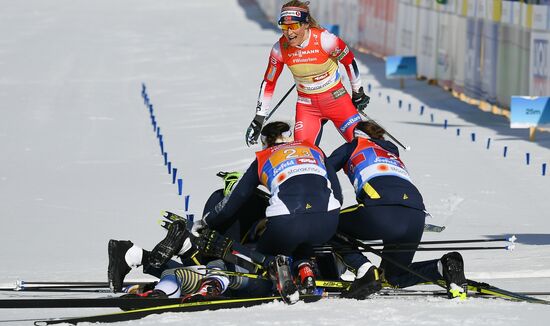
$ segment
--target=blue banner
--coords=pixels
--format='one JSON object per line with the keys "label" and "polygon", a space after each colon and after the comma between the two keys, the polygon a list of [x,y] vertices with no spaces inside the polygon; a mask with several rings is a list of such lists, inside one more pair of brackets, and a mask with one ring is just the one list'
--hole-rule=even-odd
{"label": "blue banner", "polygon": [[550,127],[550,97],[534,97],[512,96],[511,105],[511,128],[547,127]]}
{"label": "blue banner", "polygon": [[416,78],[417,74],[417,62],[415,56],[387,56],[386,59],[386,78],[390,79],[407,78]]}

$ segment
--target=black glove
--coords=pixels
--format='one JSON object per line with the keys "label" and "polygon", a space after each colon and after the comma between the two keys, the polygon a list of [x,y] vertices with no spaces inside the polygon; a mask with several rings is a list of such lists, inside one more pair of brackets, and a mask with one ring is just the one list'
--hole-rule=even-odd
{"label": "black glove", "polygon": [[358,111],[363,112],[369,103],[370,99],[370,97],[365,94],[362,86],[361,86],[358,92],[352,92],[352,101],[354,105],[357,109]]}
{"label": "black glove", "polygon": [[245,139],[247,146],[254,145],[252,144],[257,144],[257,141],[260,135],[261,129],[266,118],[265,116],[260,115],[256,114],[253,120],[247,130]]}
{"label": "black glove", "polygon": [[223,258],[225,254],[229,249],[233,242],[231,239],[222,235],[217,231],[206,228],[202,230],[200,236],[197,240],[196,243],[199,250],[204,255],[216,258]]}

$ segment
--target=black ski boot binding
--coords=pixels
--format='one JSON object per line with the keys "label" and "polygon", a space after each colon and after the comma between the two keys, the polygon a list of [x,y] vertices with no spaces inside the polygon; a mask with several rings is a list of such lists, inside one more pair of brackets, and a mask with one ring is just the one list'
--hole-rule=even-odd
{"label": "black ski boot binding", "polygon": [[134,244],[130,241],[126,241],[110,240],[108,244],[108,256],[109,260],[108,271],[108,281],[110,289],[115,293],[122,291],[123,282],[125,277],[130,271],[131,269],[126,262],[125,257],[126,253]]}
{"label": "black ski boot binding", "polygon": [[272,280],[275,284],[278,291],[283,301],[288,304],[292,304],[296,303],[299,299],[299,292],[297,287],[292,277],[290,266],[290,258],[279,254],[269,265],[269,273]]}
{"label": "black ski boot binding", "polygon": [[447,294],[448,298],[452,299],[457,297],[461,299],[465,299],[467,295],[468,286],[466,278],[464,272],[464,265],[462,256],[457,252],[451,252],[442,256],[440,260],[442,267],[442,274],[444,279],[446,283]]}
{"label": "black ski boot binding", "polygon": [[365,274],[361,277],[357,279],[353,282],[348,290],[342,292],[341,297],[346,298],[351,298],[359,300],[363,300],[375,293],[381,290],[382,286],[379,270],[375,266],[371,266]]}

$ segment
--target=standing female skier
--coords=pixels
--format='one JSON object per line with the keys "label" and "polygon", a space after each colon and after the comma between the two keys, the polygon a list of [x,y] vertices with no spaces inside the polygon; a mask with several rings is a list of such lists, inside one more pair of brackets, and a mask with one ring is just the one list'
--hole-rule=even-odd
{"label": "standing female skier", "polygon": [[[269,107],[277,80],[285,64],[289,67],[295,81],[298,93],[295,120],[295,140],[304,140],[312,144],[318,145],[321,137],[322,126],[327,120],[331,120],[341,134],[348,142],[352,140],[354,127],[361,119],[356,110],[364,110],[369,102],[369,97],[363,92],[359,71],[353,54],[348,47],[340,38],[321,28],[311,15],[309,9],[309,2],[294,0],[282,5],[280,18],[278,22],[283,34],[271,51],[268,66],[261,85],[256,110],[256,114],[246,133],[246,145],[256,144],[263,124],[269,111]],[[338,62],[342,63],[350,80],[352,92],[351,99],[341,81],[341,75],[338,69]]]}

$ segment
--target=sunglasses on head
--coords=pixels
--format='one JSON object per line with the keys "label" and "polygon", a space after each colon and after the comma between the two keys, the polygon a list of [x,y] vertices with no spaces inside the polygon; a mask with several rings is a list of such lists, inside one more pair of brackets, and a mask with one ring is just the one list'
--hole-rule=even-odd
{"label": "sunglasses on head", "polygon": [[299,22],[295,22],[297,23],[285,24],[279,24],[280,29],[284,31],[287,30],[296,30],[298,29],[303,25]]}

